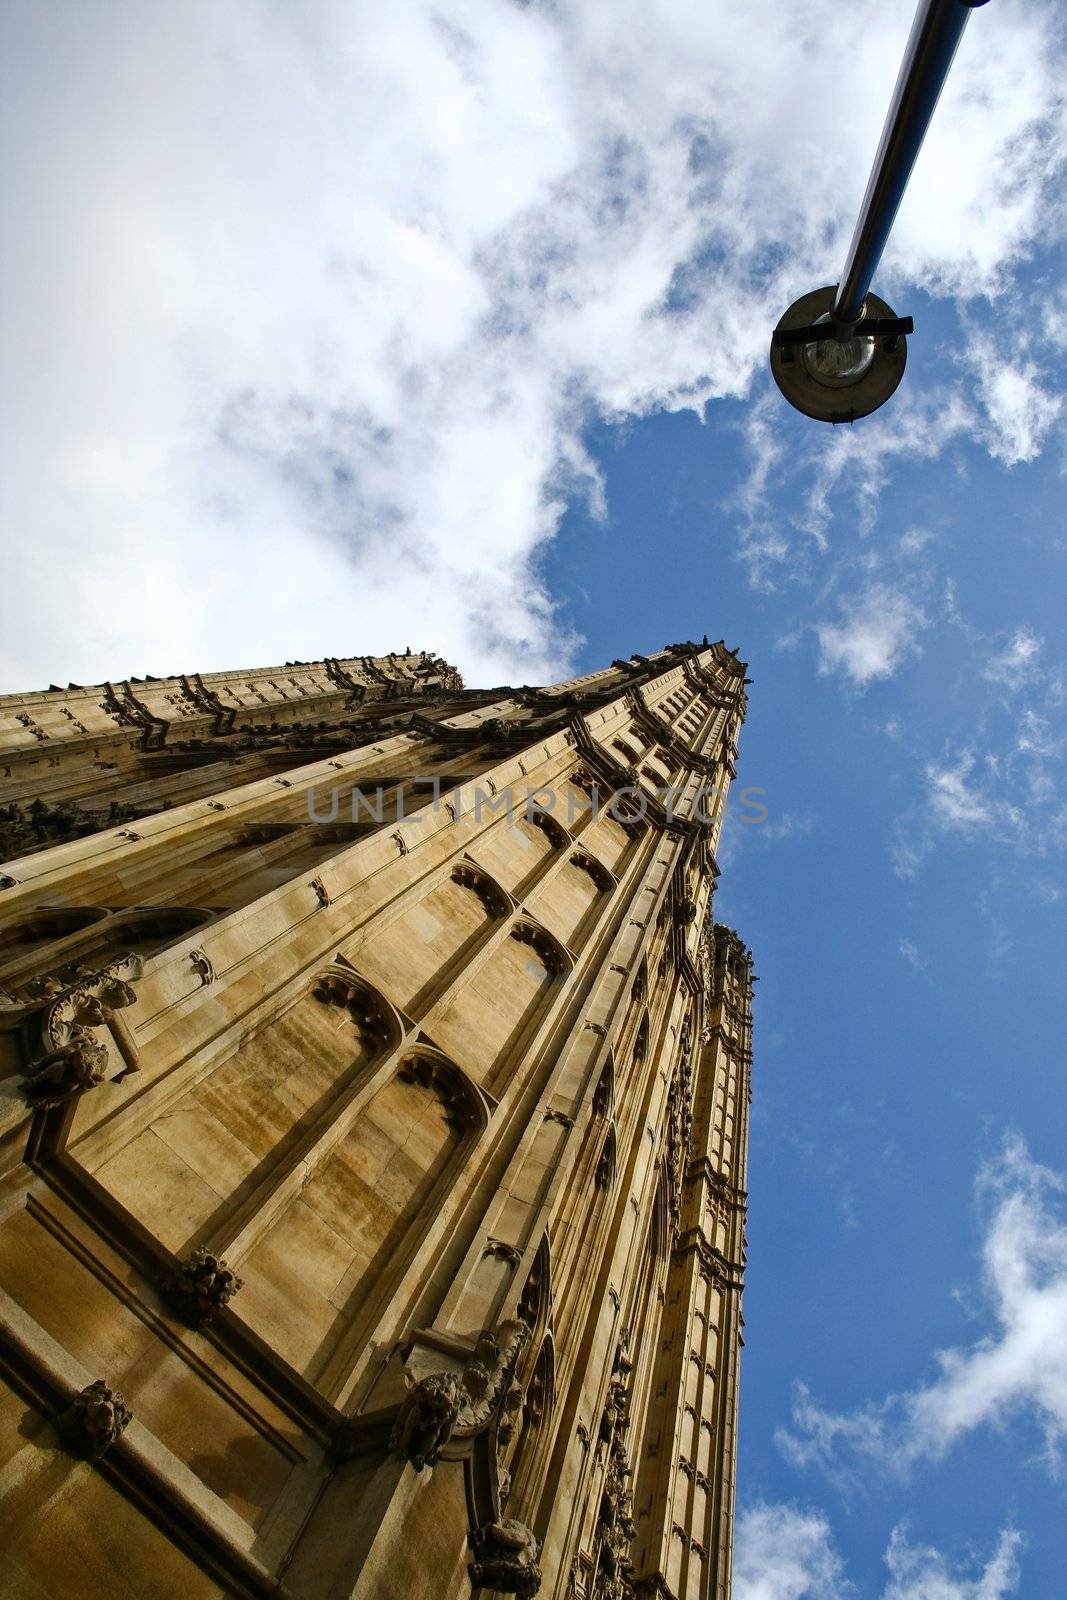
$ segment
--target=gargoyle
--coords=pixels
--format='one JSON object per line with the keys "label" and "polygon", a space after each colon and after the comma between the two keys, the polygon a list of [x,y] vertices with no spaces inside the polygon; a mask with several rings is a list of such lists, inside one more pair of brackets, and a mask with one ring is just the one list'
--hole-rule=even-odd
{"label": "gargoyle", "polygon": [[513,1519],[486,1524],[468,1533],[468,1543],[474,1558],[469,1568],[472,1585],[527,1598],[537,1594],[541,1584],[541,1571],[537,1564],[539,1549],[538,1540],[525,1525]]}
{"label": "gargoyle", "polygon": [[60,1105],[103,1081],[107,1068],[108,1053],[104,1045],[97,1041],[85,1027],[76,1026],[71,1029],[68,1039],[26,1069],[22,1081],[22,1089],[26,1098],[35,1108],[49,1109]]}
{"label": "gargoyle", "polygon": [[390,1449],[393,1454],[407,1459],[417,1471],[436,1464],[451,1435],[459,1414],[461,1399],[459,1376],[452,1372],[438,1372],[430,1374],[412,1387],[403,1401],[395,1421],[390,1440]]}

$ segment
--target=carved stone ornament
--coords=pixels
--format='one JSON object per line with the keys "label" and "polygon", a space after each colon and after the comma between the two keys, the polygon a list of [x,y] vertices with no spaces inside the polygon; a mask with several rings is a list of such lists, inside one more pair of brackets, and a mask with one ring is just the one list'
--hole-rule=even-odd
{"label": "carved stone ornament", "polygon": [[478,898],[490,918],[504,917],[511,911],[511,903],[501,887],[486,873],[472,862],[462,861],[454,867],[451,874],[452,881],[471,892]]}
{"label": "carved stone ornament", "polygon": [[685,897],[677,903],[675,914],[678,925],[686,927],[691,925],[697,916],[697,904],[691,897]]}
{"label": "carved stone ornament", "polygon": [[469,1570],[472,1585],[522,1597],[530,1597],[538,1593],[541,1583],[541,1572],[538,1565],[539,1545],[535,1536],[525,1525],[513,1519],[488,1523],[468,1532],[468,1542],[473,1558]]}
{"label": "carved stone ornament", "polygon": [[406,1459],[420,1473],[425,1466],[433,1467],[452,1434],[460,1410],[460,1377],[452,1371],[429,1374],[410,1390],[400,1408],[390,1437],[390,1449],[393,1454]]}
{"label": "carved stone ornament", "polygon": [[519,942],[529,944],[533,949],[551,975],[558,976],[568,970],[568,964],[560,949],[546,932],[526,921],[517,923],[511,930],[510,936]]}
{"label": "carved stone ornament", "polygon": [[522,1252],[517,1246],[488,1236],[483,1252],[483,1258],[493,1257],[505,1261],[513,1268],[518,1266],[522,1258]]}
{"label": "carved stone ornament", "polygon": [[397,1076],[403,1083],[415,1083],[432,1090],[441,1103],[447,1123],[457,1135],[483,1123],[484,1115],[475,1091],[455,1066],[445,1059],[419,1052],[404,1059],[397,1070]]}
{"label": "carved stone ornament", "polygon": [[242,1286],[242,1280],[228,1267],[222,1258],[204,1249],[197,1249],[176,1268],[169,1286],[171,1296],[188,1320],[199,1325],[209,1322],[233,1297]]}
{"label": "carved stone ornament", "polygon": [[22,1075],[22,1090],[31,1106],[47,1111],[102,1083],[107,1073],[107,1048],[90,1030],[107,1024],[114,1013],[133,1004],[135,996],[131,980],[141,977],[142,965],[139,955],[125,955],[96,973],[80,971],[72,984],[48,995],[51,1004],[43,1017],[40,1053]]}
{"label": "carved stone ornament", "polygon": [[109,1059],[106,1047],[94,1038],[86,1027],[72,1027],[66,1040],[26,1068],[21,1085],[24,1097],[36,1109],[50,1109],[60,1105],[102,1082],[106,1074]]}
{"label": "carved stone ornament", "polygon": [[580,870],[585,871],[601,892],[610,892],[615,883],[613,876],[603,863],[583,849],[574,852],[570,858],[572,864]]}
{"label": "carved stone ornament", "polygon": [[343,1007],[370,1048],[380,1047],[388,1040],[390,1032],[389,1022],[381,1005],[373,994],[352,978],[333,969],[318,975],[312,986],[312,994],[322,1004]]}
{"label": "carved stone ornament", "polygon": [[97,1459],[116,1442],[131,1420],[132,1414],[118,1391],[110,1388],[103,1379],[98,1379],[79,1392],[71,1404],[56,1420],[64,1444],[71,1453],[88,1460]]}
{"label": "carved stone ornament", "polygon": [[454,1434],[465,1440],[483,1432],[505,1405],[513,1385],[513,1372],[529,1333],[529,1325],[518,1318],[482,1332],[462,1372],[444,1371],[431,1373],[412,1386],[397,1414],[390,1441],[391,1452],[406,1459],[419,1471],[436,1463]]}
{"label": "carved stone ornament", "polygon": [[214,978],[214,971],[212,963],[206,952],[200,949],[194,949],[189,952],[189,959],[201,981],[201,986],[207,986],[211,984]]}

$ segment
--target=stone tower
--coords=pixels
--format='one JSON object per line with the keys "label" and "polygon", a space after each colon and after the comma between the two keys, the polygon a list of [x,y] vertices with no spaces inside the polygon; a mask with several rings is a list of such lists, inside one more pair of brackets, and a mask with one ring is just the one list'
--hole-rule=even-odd
{"label": "stone tower", "polygon": [[287,664],[284,668],[60,689],[0,699],[0,1513],[6,1594],[17,1598],[435,1600],[497,1593],[591,1600],[726,1600],[730,1593],[751,1038],[750,952],[711,916],[716,844],[745,708],[745,665],[723,645],[676,645],[548,689],[467,691],[448,664],[426,654]]}

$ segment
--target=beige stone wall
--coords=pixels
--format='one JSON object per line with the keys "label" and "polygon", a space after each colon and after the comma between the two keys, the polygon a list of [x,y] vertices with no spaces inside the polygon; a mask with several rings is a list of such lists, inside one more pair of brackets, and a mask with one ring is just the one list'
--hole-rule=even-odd
{"label": "beige stone wall", "polygon": [[[745,708],[744,664],[722,646],[676,646],[546,690],[464,691],[453,671],[430,657],[393,657],[136,686],[138,730],[118,726],[101,689],[6,698],[16,731],[0,752],[28,795],[45,745],[24,718],[62,745],[63,794],[93,798],[92,830],[42,840],[0,868],[0,1369],[10,1392],[0,1473],[21,1593],[427,1598],[491,1591],[608,1600],[639,1594],[688,1600],[729,1595],[749,1081],[751,972],[747,950],[711,918],[715,847]],[[101,813],[114,767],[148,758],[157,739],[180,760],[147,782],[136,819]],[[225,783],[173,787],[199,740],[221,747]],[[240,688],[283,697],[298,728],[285,733],[280,699],[236,708]],[[114,721],[90,728],[89,701]]]}

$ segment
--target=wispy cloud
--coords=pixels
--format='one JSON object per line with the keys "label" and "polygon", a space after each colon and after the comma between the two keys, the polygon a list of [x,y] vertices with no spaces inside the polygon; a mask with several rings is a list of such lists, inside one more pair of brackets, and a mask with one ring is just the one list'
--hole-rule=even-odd
{"label": "wispy cloud", "polygon": [[905,937],[901,937],[898,942],[898,950],[902,958],[916,971],[920,971],[926,968],[926,961],[913,941]]}
{"label": "wispy cloud", "polygon": [[[734,1600],[843,1600],[856,1594],[837,1552],[831,1526],[822,1511],[786,1503],[761,1502],[746,1508],[738,1519],[734,1576]],[[893,1528],[884,1556],[888,1577],[880,1600],[1007,1600],[1020,1583],[1019,1552],[1023,1542],[1020,1532],[1009,1528],[1001,1532],[994,1552],[976,1577],[964,1576],[935,1546],[911,1544],[904,1525]]]}
{"label": "wispy cloud", "polygon": [[1034,675],[1042,651],[1042,641],[1031,629],[1019,627],[1005,645],[990,656],[982,670],[982,676],[989,681],[1003,685],[1011,689],[1016,689]]}
{"label": "wispy cloud", "polygon": [[983,1167],[977,1182],[979,1197],[992,1208],[983,1245],[983,1283],[991,1330],[973,1345],[937,1352],[935,1377],[915,1388],[851,1412],[836,1413],[821,1406],[804,1386],[798,1388],[791,1427],[779,1431],[777,1443],[796,1467],[819,1465],[843,1486],[852,1480],[857,1461],[881,1464],[886,1470],[905,1471],[918,1460],[943,1458],[962,1438],[984,1426],[1001,1426],[1017,1415],[1027,1417],[1043,1430],[1049,1466],[1057,1469],[1061,1444],[1067,1435],[1067,1230],[1062,1217],[1065,1183],[1061,1176],[1034,1162],[1018,1138],[1007,1141],[1001,1155]]}
{"label": "wispy cloud", "polygon": [[973,750],[964,750],[951,763],[928,765],[925,772],[931,812],[936,822],[948,828],[968,832],[983,829],[1003,822],[1018,823],[1018,809],[982,790],[971,780],[978,760]]}
{"label": "wispy cloud", "polygon": [[820,672],[842,671],[856,686],[863,688],[874,680],[891,677],[906,657],[921,651],[917,636],[926,625],[927,620],[921,609],[905,594],[884,584],[877,584],[839,603],[844,615],[840,621],[819,623],[816,627],[820,648]]}
{"label": "wispy cloud", "polygon": [[995,1552],[977,1578],[967,1579],[953,1572],[942,1553],[932,1547],[910,1545],[904,1527],[896,1527],[893,1532],[884,1557],[891,1576],[881,1600],[1004,1600],[1016,1590],[1020,1577],[1018,1554],[1022,1544],[1022,1536],[1017,1530],[1007,1529],[1001,1533]]}
{"label": "wispy cloud", "polygon": [[1042,371],[1035,360],[1019,356],[1020,331],[1014,328],[1008,338],[998,339],[991,329],[971,330],[967,342],[965,359],[973,373],[979,401],[986,418],[982,439],[991,456],[1010,466],[1032,461],[1040,454],[1048,433],[1062,412],[1063,398],[1053,391],[1051,376]]}

